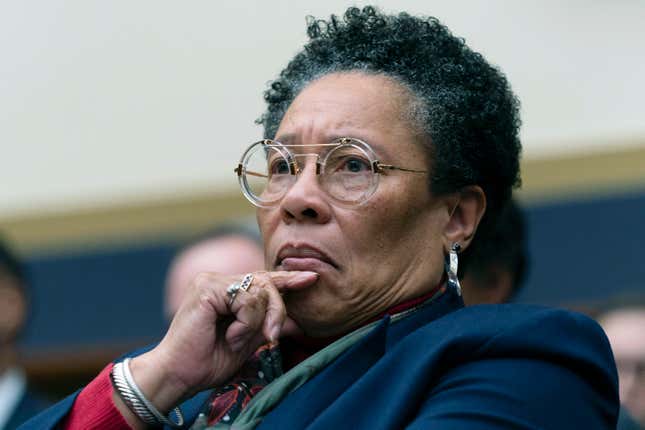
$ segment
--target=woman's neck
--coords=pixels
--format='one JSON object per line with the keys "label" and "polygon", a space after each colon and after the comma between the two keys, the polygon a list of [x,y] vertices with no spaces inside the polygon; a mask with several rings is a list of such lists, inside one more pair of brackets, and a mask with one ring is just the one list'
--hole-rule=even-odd
{"label": "woman's neck", "polygon": [[[283,365],[285,371],[287,371],[304,360],[347,334],[349,332],[327,337],[312,337],[304,335],[291,336],[281,340],[280,345],[282,353]],[[370,323],[381,319],[386,315],[394,315],[414,308],[435,296],[441,289],[444,285],[442,283],[424,295],[411,299],[395,305],[378,315],[370,319],[365,321],[352,329],[353,331]]]}

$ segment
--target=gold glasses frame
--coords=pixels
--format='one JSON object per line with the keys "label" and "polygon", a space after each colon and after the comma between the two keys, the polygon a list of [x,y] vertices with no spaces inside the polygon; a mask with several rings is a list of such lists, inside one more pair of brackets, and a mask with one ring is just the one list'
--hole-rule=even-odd
{"label": "gold glasses frame", "polygon": [[247,169],[248,160],[257,150],[258,146],[276,149],[287,162],[289,170],[289,174],[295,177],[302,172],[297,160],[300,157],[316,156],[316,175],[323,174],[328,157],[332,153],[331,149],[322,159],[320,153],[294,153],[288,148],[299,148],[324,147],[337,148],[343,146],[352,146],[362,151],[369,160],[373,176],[372,183],[361,198],[355,201],[346,201],[339,198],[326,191],[334,200],[344,206],[355,207],[365,203],[374,193],[378,187],[379,175],[393,170],[411,173],[426,174],[426,170],[412,169],[383,163],[378,160],[374,151],[370,145],[360,139],[349,137],[342,137],[325,144],[284,144],[278,141],[270,139],[265,139],[253,143],[246,149],[234,171],[237,175],[239,184],[244,195],[251,203],[258,207],[272,207],[279,203],[295,181],[285,188],[280,196],[270,201],[263,201],[251,191],[245,175],[266,178],[270,175]]}

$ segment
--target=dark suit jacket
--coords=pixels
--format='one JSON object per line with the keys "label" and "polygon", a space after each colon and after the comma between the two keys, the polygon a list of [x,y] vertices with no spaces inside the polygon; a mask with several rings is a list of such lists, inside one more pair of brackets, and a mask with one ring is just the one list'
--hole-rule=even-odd
{"label": "dark suit jacket", "polygon": [[[387,316],[364,338],[302,386],[288,395],[259,425],[260,429],[423,429],[615,429],[618,412],[617,375],[609,344],[601,328],[587,317],[566,311],[523,305],[491,305],[464,308],[460,297],[449,290],[442,296],[403,319],[392,324]],[[49,429],[62,419],[72,406],[75,394],[24,425],[22,429]],[[208,395],[207,391],[186,402],[182,407],[188,419],[193,421]]]}

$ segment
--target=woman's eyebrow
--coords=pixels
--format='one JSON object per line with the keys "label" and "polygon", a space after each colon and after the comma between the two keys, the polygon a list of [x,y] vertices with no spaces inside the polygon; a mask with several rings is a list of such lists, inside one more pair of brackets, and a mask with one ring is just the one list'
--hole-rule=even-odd
{"label": "woman's eyebrow", "polygon": [[363,135],[357,134],[335,134],[327,136],[327,140],[331,142],[331,141],[345,137],[357,139],[362,141],[369,145],[373,150],[377,157],[385,157],[385,159],[389,159],[391,155],[389,151],[384,147],[384,145],[377,142],[373,139],[371,139]]}
{"label": "woman's eyebrow", "polygon": [[288,133],[290,134],[276,135],[274,139],[275,140],[284,144],[292,144],[296,139],[296,135],[292,133]]}

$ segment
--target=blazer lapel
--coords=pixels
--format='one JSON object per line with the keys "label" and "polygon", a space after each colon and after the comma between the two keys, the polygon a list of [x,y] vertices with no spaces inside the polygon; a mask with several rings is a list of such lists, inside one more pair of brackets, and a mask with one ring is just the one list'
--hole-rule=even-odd
{"label": "blazer lapel", "polygon": [[258,428],[264,429],[304,428],[357,379],[362,375],[376,362],[381,358],[384,353],[389,317],[385,317],[375,328],[356,344],[304,385],[289,395],[270,413],[266,416]]}
{"label": "blazer lapel", "polygon": [[319,416],[338,398],[346,391],[381,359],[387,350],[413,331],[446,314],[464,306],[460,295],[449,288],[442,294],[425,303],[404,317],[396,315],[391,318],[387,315],[367,335],[306,383],[286,397],[275,409],[265,416],[258,428],[265,429],[305,428]]}
{"label": "blazer lapel", "polygon": [[409,316],[391,323],[387,331],[387,349],[391,348],[402,339],[409,334],[435,320],[449,313],[464,307],[464,303],[462,297],[452,288],[446,287],[446,290],[438,296],[422,304]]}

